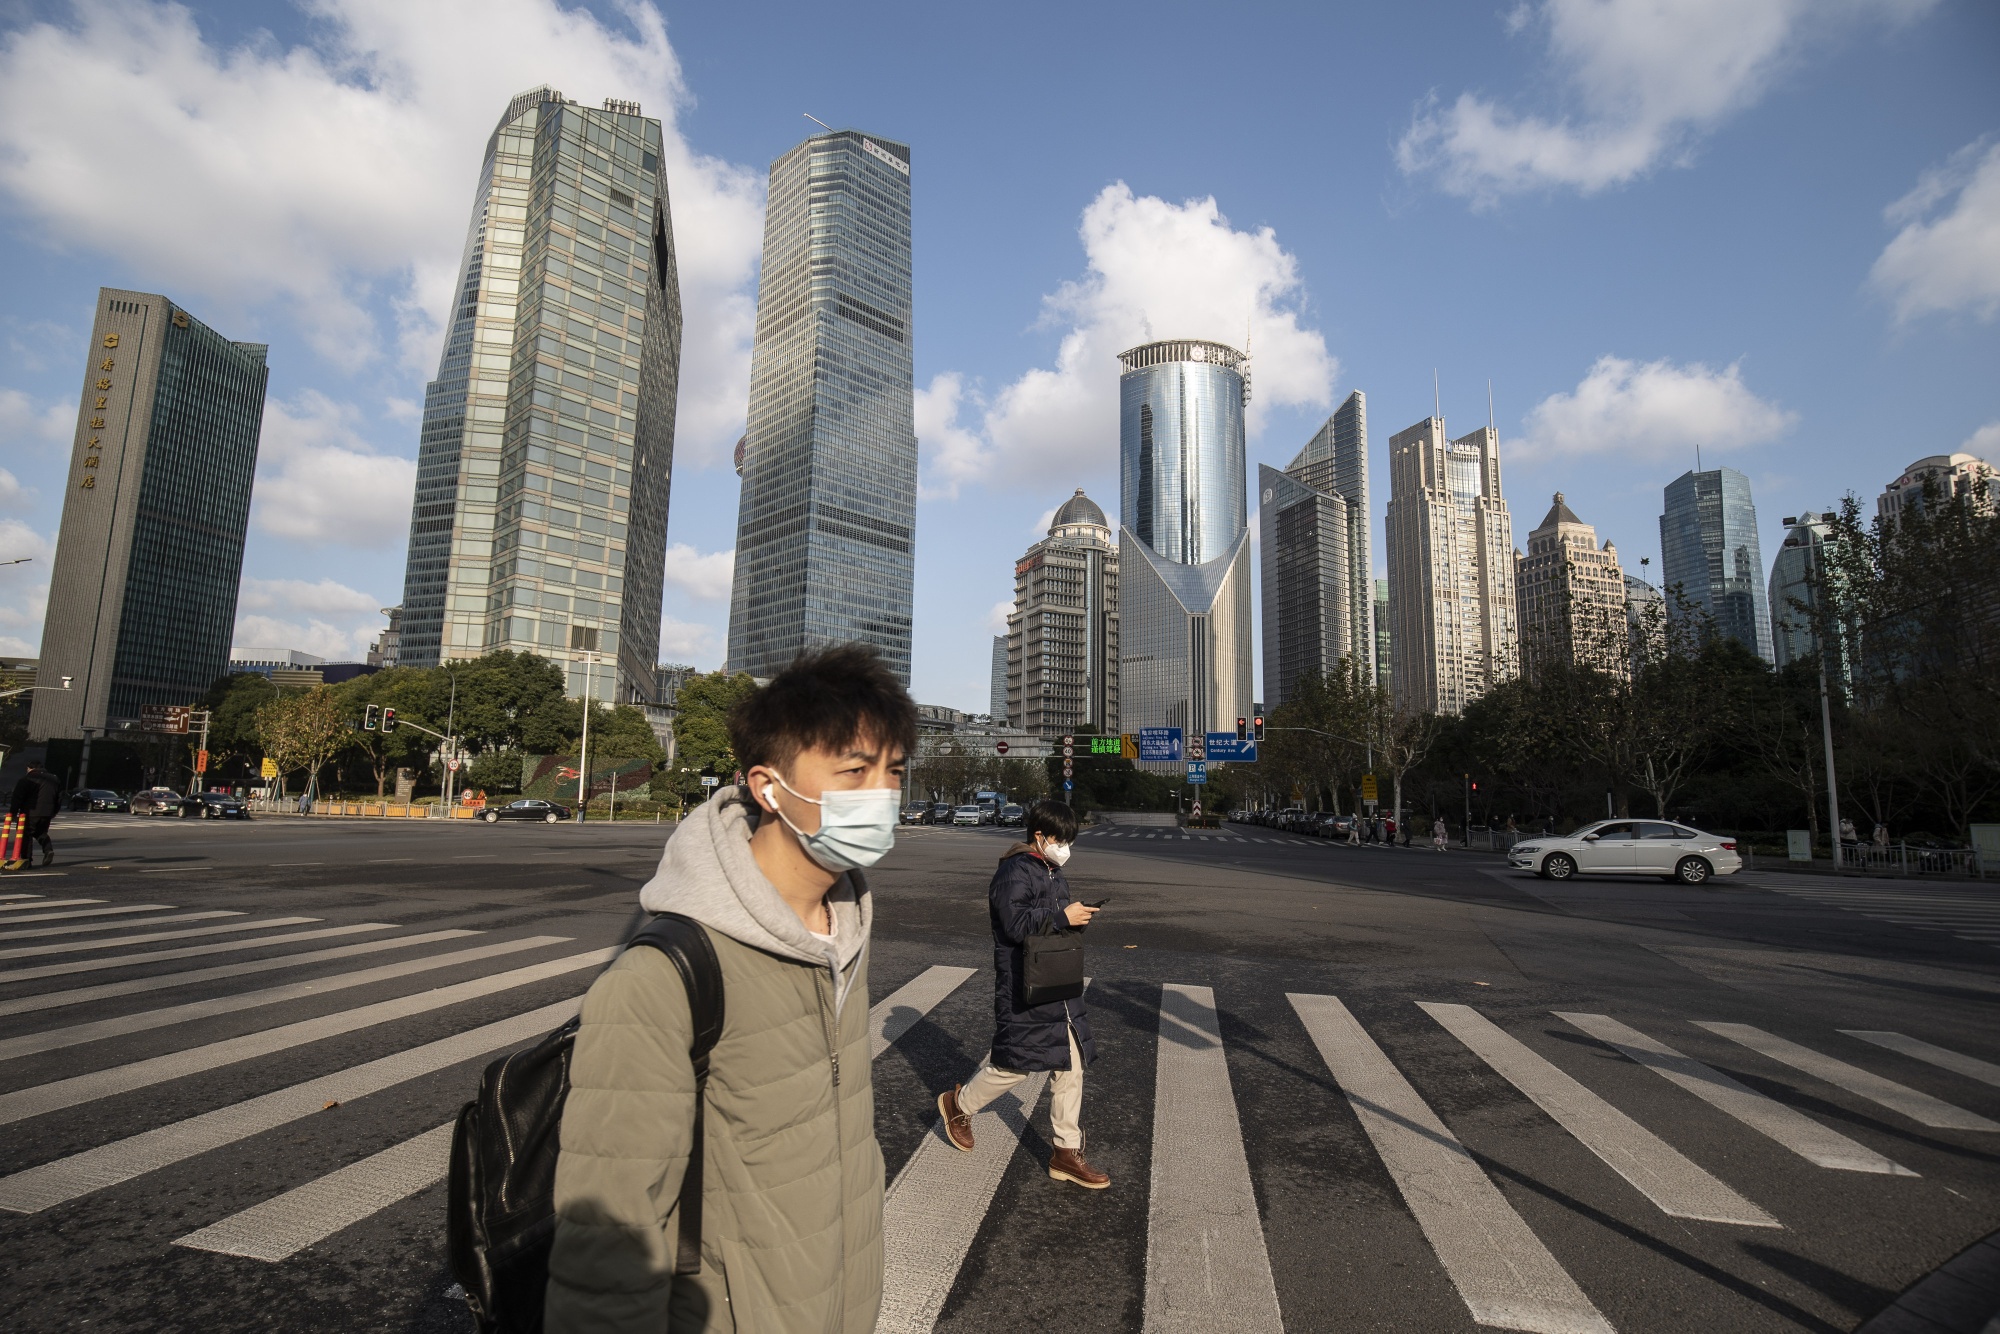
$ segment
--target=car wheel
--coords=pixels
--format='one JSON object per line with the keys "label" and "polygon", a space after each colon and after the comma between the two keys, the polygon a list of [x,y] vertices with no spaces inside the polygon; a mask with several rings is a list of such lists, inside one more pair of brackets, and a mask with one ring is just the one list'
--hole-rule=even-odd
{"label": "car wheel", "polygon": [[554,812],[551,812],[545,816],[545,822],[551,824],[557,823],[560,817]]}
{"label": "car wheel", "polygon": [[489,824],[497,822],[498,818],[498,813],[489,811],[483,814],[482,819]]}
{"label": "car wheel", "polygon": [[1676,866],[1675,877],[1681,884],[1698,885],[1705,883],[1712,875],[1712,868],[1703,858],[1690,856],[1682,859]]}
{"label": "car wheel", "polygon": [[1545,859],[1541,873],[1546,878],[1561,881],[1571,878],[1577,871],[1575,860],[1566,854],[1554,853]]}

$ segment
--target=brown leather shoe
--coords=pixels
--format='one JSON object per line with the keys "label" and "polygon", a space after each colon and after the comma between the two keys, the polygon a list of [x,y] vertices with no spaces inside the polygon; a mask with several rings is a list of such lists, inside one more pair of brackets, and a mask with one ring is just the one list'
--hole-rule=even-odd
{"label": "brown leather shoe", "polygon": [[1109,1176],[1087,1163],[1079,1151],[1065,1148],[1057,1148],[1049,1161],[1048,1172],[1052,1179],[1069,1181],[1089,1189],[1105,1189],[1110,1183]]}
{"label": "brown leather shoe", "polygon": [[958,1149],[965,1152],[973,1152],[975,1145],[969,1117],[961,1108],[957,1096],[960,1086],[955,1086],[939,1095],[937,1103],[946,1137]]}

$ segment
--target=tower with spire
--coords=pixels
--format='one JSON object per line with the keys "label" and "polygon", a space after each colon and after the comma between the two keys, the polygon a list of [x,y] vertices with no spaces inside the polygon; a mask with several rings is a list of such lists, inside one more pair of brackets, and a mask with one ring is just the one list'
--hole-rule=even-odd
{"label": "tower with spire", "polygon": [[1527,552],[1515,556],[1515,584],[1523,671],[1533,679],[1559,667],[1584,666],[1621,674],[1630,672],[1625,581],[1615,547],[1608,539],[1600,546],[1593,526],[1578,519],[1558,491],[1544,520],[1529,534]]}

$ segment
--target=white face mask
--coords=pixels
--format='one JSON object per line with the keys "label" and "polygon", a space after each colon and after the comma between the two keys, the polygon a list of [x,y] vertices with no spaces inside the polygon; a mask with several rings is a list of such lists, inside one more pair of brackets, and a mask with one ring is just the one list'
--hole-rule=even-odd
{"label": "white face mask", "polygon": [[825,792],[819,800],[803,797],[780,775],[774,775],[789,794],[821,807],[820,830],[809,835],[800,830],[779,810],[773,785],[767,784],[763,795],[812,859],[825,870],[839,872],[872,866],[893,847],[901,797],[898,787]]}
{"label": "white face mask", "polygon": [[1072,848],[1070,843],[1047,841],[1042,844],[1041,854],[1046,861],[1053,866],[1060,868],[1069,860]]}

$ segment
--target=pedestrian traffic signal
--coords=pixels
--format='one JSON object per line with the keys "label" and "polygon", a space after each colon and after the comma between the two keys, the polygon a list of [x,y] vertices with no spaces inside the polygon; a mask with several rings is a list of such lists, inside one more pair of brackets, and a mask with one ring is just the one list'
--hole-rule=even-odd
{"label": "pedestrian traffic signal", "polygon": [[1260,743],[1264,738],[1265,725],[1264,718],[1260,715],[1253,717],[1253,729],[1254,739]]}
{"label": "pedestrian traffic signal", "polygon": [[380,705],[368,704],[365,709],[363,725],[363,730],[377,730]]}
{"label": "pedestrian traffic signal", "polygon": [[1239,716],[1236,720],[1236,730],[1238,742],[1248,740],[1248,723],[1245,717]]}
{"label": "pedestrian traffic signal", "polygon": [[398,725],[395,708],[384,706],[381,711],[381,719],[380,730],[385,734],[394,731]]}
{"label": "pedestrian traffic signal", "polygon": [[1475,780],[1470,782],[1470,791],[1477,793],[1479,787],[1478,782]]}

